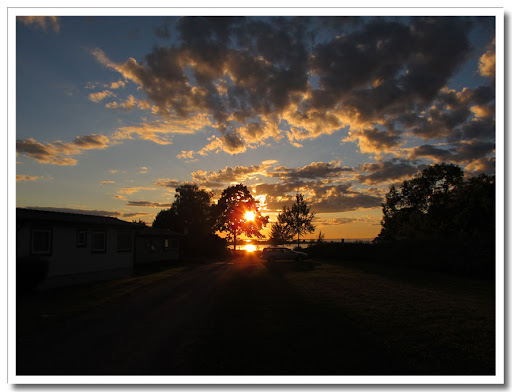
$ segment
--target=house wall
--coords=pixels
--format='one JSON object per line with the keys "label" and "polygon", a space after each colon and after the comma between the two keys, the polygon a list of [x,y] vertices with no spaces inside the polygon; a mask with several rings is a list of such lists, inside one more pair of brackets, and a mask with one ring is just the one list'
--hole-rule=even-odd
{"label": "house wall", "polygon": [[[179,259],[179,239],[168,238],[169,244],[169,248],[165,250],[164,243],[165,238],[160,236],[151,237],[147,236],[138,236],[136,239],[136,245],[135,262],[139,264],[170,260],[175,260]],[[173,240],[176,241],[177,247],[172,247],[171,245]]]}
{"label": "house wall", "polygon": [[[118,251],[118,230],[127,231],[122,228],[106,227],[90,227],[67,225],[31,223],[26,222],[17,232],[17,258],[32,256],[31,249],[31,241],[32,229],[51,229],[51,255],[33,255],[49,261],[48,278],[67,275],[88,274],[93,278],[96,272],[117,271],[119,275],[127,275],[133,271],[134,253],[133,248],[133,231],[130,231],[132,242],[131,251]],[[106,232],[106,252],[92,252],[92,234],[94,230]],[[79,229],[87,232],[87,244],[83,247],[77,247],[77,233]]]}

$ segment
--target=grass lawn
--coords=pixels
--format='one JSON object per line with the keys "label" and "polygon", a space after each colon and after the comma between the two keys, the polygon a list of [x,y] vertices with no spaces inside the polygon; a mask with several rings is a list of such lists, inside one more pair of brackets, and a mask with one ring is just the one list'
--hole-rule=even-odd
{"label": "grass lawn", "polygon": [[472,374],[493,374],[495,355],[495,302],[494,283],[422,271],[406,270],[372,263],[352,262],[327,262],[316,265],[312,271],[291,270],[286,275],[287,282],[318,308],[336,309],[387,346],[399,357],[406,360],[410,367],[419,373],[442,374],[449,368]]}
{"label": "grass lawn", "polygon": [[64,319],[93,312],[105,306],[132,294],[165,278],[177,276],[187,268],[182,263],[174,267],[143,274],[143,275],[114,280],[70,286],[38,291],[17,297],[17,331],[18,337],[44,329]]}
{"label": "grass lawn", "polygon": [[[77,315],[100,319],[125,299],[144,300],[149,313],[134,328],[143,328],[154,323],[164,328],[163,338],[155,339],[159,346],[177,339],[182,343],[172,350],[162,347],[164,354],[154,374],[351,374],[468,375],[495,374],[495,295],[493,282],[380,265],[376,263],[315,261],[303,264],[291,262],[262,263],[255,255],[212,266],[184,264],[160,271],[148,271],[145,275],[94,284],[49,290],[18,299],[17,337],[37,337],[38,332]],[[177,319],[184,322],[180,335],[167,336],[166,321],[171,328]],[[177,314],[170,313],[173,301],[165,302],[168,295],[182,301]],[[140,334],[141,339],[149,339],[150,335]]]}

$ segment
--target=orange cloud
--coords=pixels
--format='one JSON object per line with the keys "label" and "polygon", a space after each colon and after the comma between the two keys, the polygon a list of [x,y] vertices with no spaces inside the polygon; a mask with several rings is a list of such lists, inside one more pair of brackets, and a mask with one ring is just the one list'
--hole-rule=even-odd
{"label": "orange cloud", "polygon": [[34,181],[39,179],[42,177],[37,176],[33,176],[21,174],[17,174],[16,177],[16,182],[30,181]]}
{"label": "orange cloud", "polygon": [[490,45],[487,51],[481,57],[479,63],[479,71],[482,76],[486,77],[495,78],[495,65],[496,61],[495,56],[495,38]]}
{"label": "orange cloud", "polygon": [[131,194],[144,190],[154,190],[158,189],[153,187],[137,186],[139,187],[135,187],[123,188],[119,190],[118,189],[118,193],[125,194]]}
{"label": "orange cloud", "polygon": [[94,93],[90,93],[88,97],[89,97],[89,101],[90,100],[97,103],[101,101],[106,98],[110,97],[111,96],[115,96],[115,94],[109,90],[105,90],[103,91]]}

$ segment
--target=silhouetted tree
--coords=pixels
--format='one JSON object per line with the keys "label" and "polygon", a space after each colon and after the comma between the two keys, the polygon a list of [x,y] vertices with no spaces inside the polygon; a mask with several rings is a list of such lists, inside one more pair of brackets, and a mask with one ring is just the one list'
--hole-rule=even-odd
{"label": "silhouetted tree", "polygon": [[317,238],[317,243],[321,243],[324,242],[325,236],[325,234],[320,231],[319,232]]}
{"label": "silhouetted tree", "polygon": [[211,201],[213,194],[195,185],[186,184],[176,188],[176,192],[175,199],[170,208],[159,212],[155,218],[152,225],[153,228],[162,228],[174,230],[185,234],[184,251],[189,254],[194,254],[198,253],[197,243],[208,240],[214,235],[216,218],[215,214],[216,212],[215,206]]}
{"label": "silhouetted tree", "polygon": [[444,163],[430,166],[410,180],[404,181],[399,188],[392,186],[386,196],[383,208],[382,230],[379,236],[386,239],[413,240],[430,240],[437,239],[445,241],[454,240],[468,240],[476,236],[476,232],[494,233],[494,215],[495,201],[494,178],[484,175],[464,181],[464,173],[457,165]]}
{"label": "silhouetted tree", "polygon": [[311,208],[305,200],[302,194],[297,194],[295,203],[290,207],[284,206],[282,214],[285,223],[291,227],[294,234],[297,234],[297,246],[300,247],[300,235],[302,234],[314,232],[316,226],[312,223],[315,213],[311,212]]}
{"label": "silhouetted tree", "polygon": [[283,214],[279,212],[276,222],[272,223],[271,227],[270,236],[270,242],[274,245],[280,245],[284,244],[293,239],[294,233],[292,227],[285,222]]}
{"label": "silhouetted tree", "polygon": [[140,219],[138,220],[132,220],[132,223],[139,225],[143,227],[147,227],[147,223],[144,221]]}
{"label": "silhouetted tree", "polygon": [[197,185],[186,184],[176,188],[175,199],[170,209],[160,211],[155,218],[152,227],[157,228],[165,228],[175,230],[181,232],[188,232],[195,236],[204,236],[214,232],[214,221],[215,223],[214,208],[211,199],[213,194],[203,189],[199,189]]}
{"label": "silhouetted tree", "polygon": [[[217,223],[216,228],[221,232],[227,232],[229,237],[233,239],[234,243],[234,249],[236,252],[236,242],[239,235],[244,234],[249,237],[255,236],[258,238],[264,238],[260,231],[268,222],[268,216],[262,216],[260,209],[259,202],[255,200],[246,186],[242,184],[239,184],[226,188],[223,192],[217,204]],[[249,218],[248,212],[253,214]]]}

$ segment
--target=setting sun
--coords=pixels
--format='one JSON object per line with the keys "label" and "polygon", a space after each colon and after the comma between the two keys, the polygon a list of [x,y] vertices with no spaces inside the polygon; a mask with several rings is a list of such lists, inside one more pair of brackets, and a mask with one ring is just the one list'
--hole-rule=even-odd
{"label": "setting sun", "polygon": [[245,220],[250,221],[254,221],[255,217],[255,213],[252,211],[247,211],[244,216],[245,218]]}
{"label": "setting sun", "polygon": [[248,245],[247,244],[245,248],[247,252],[253,252],[257,250],[256,246],[251,244]]}

